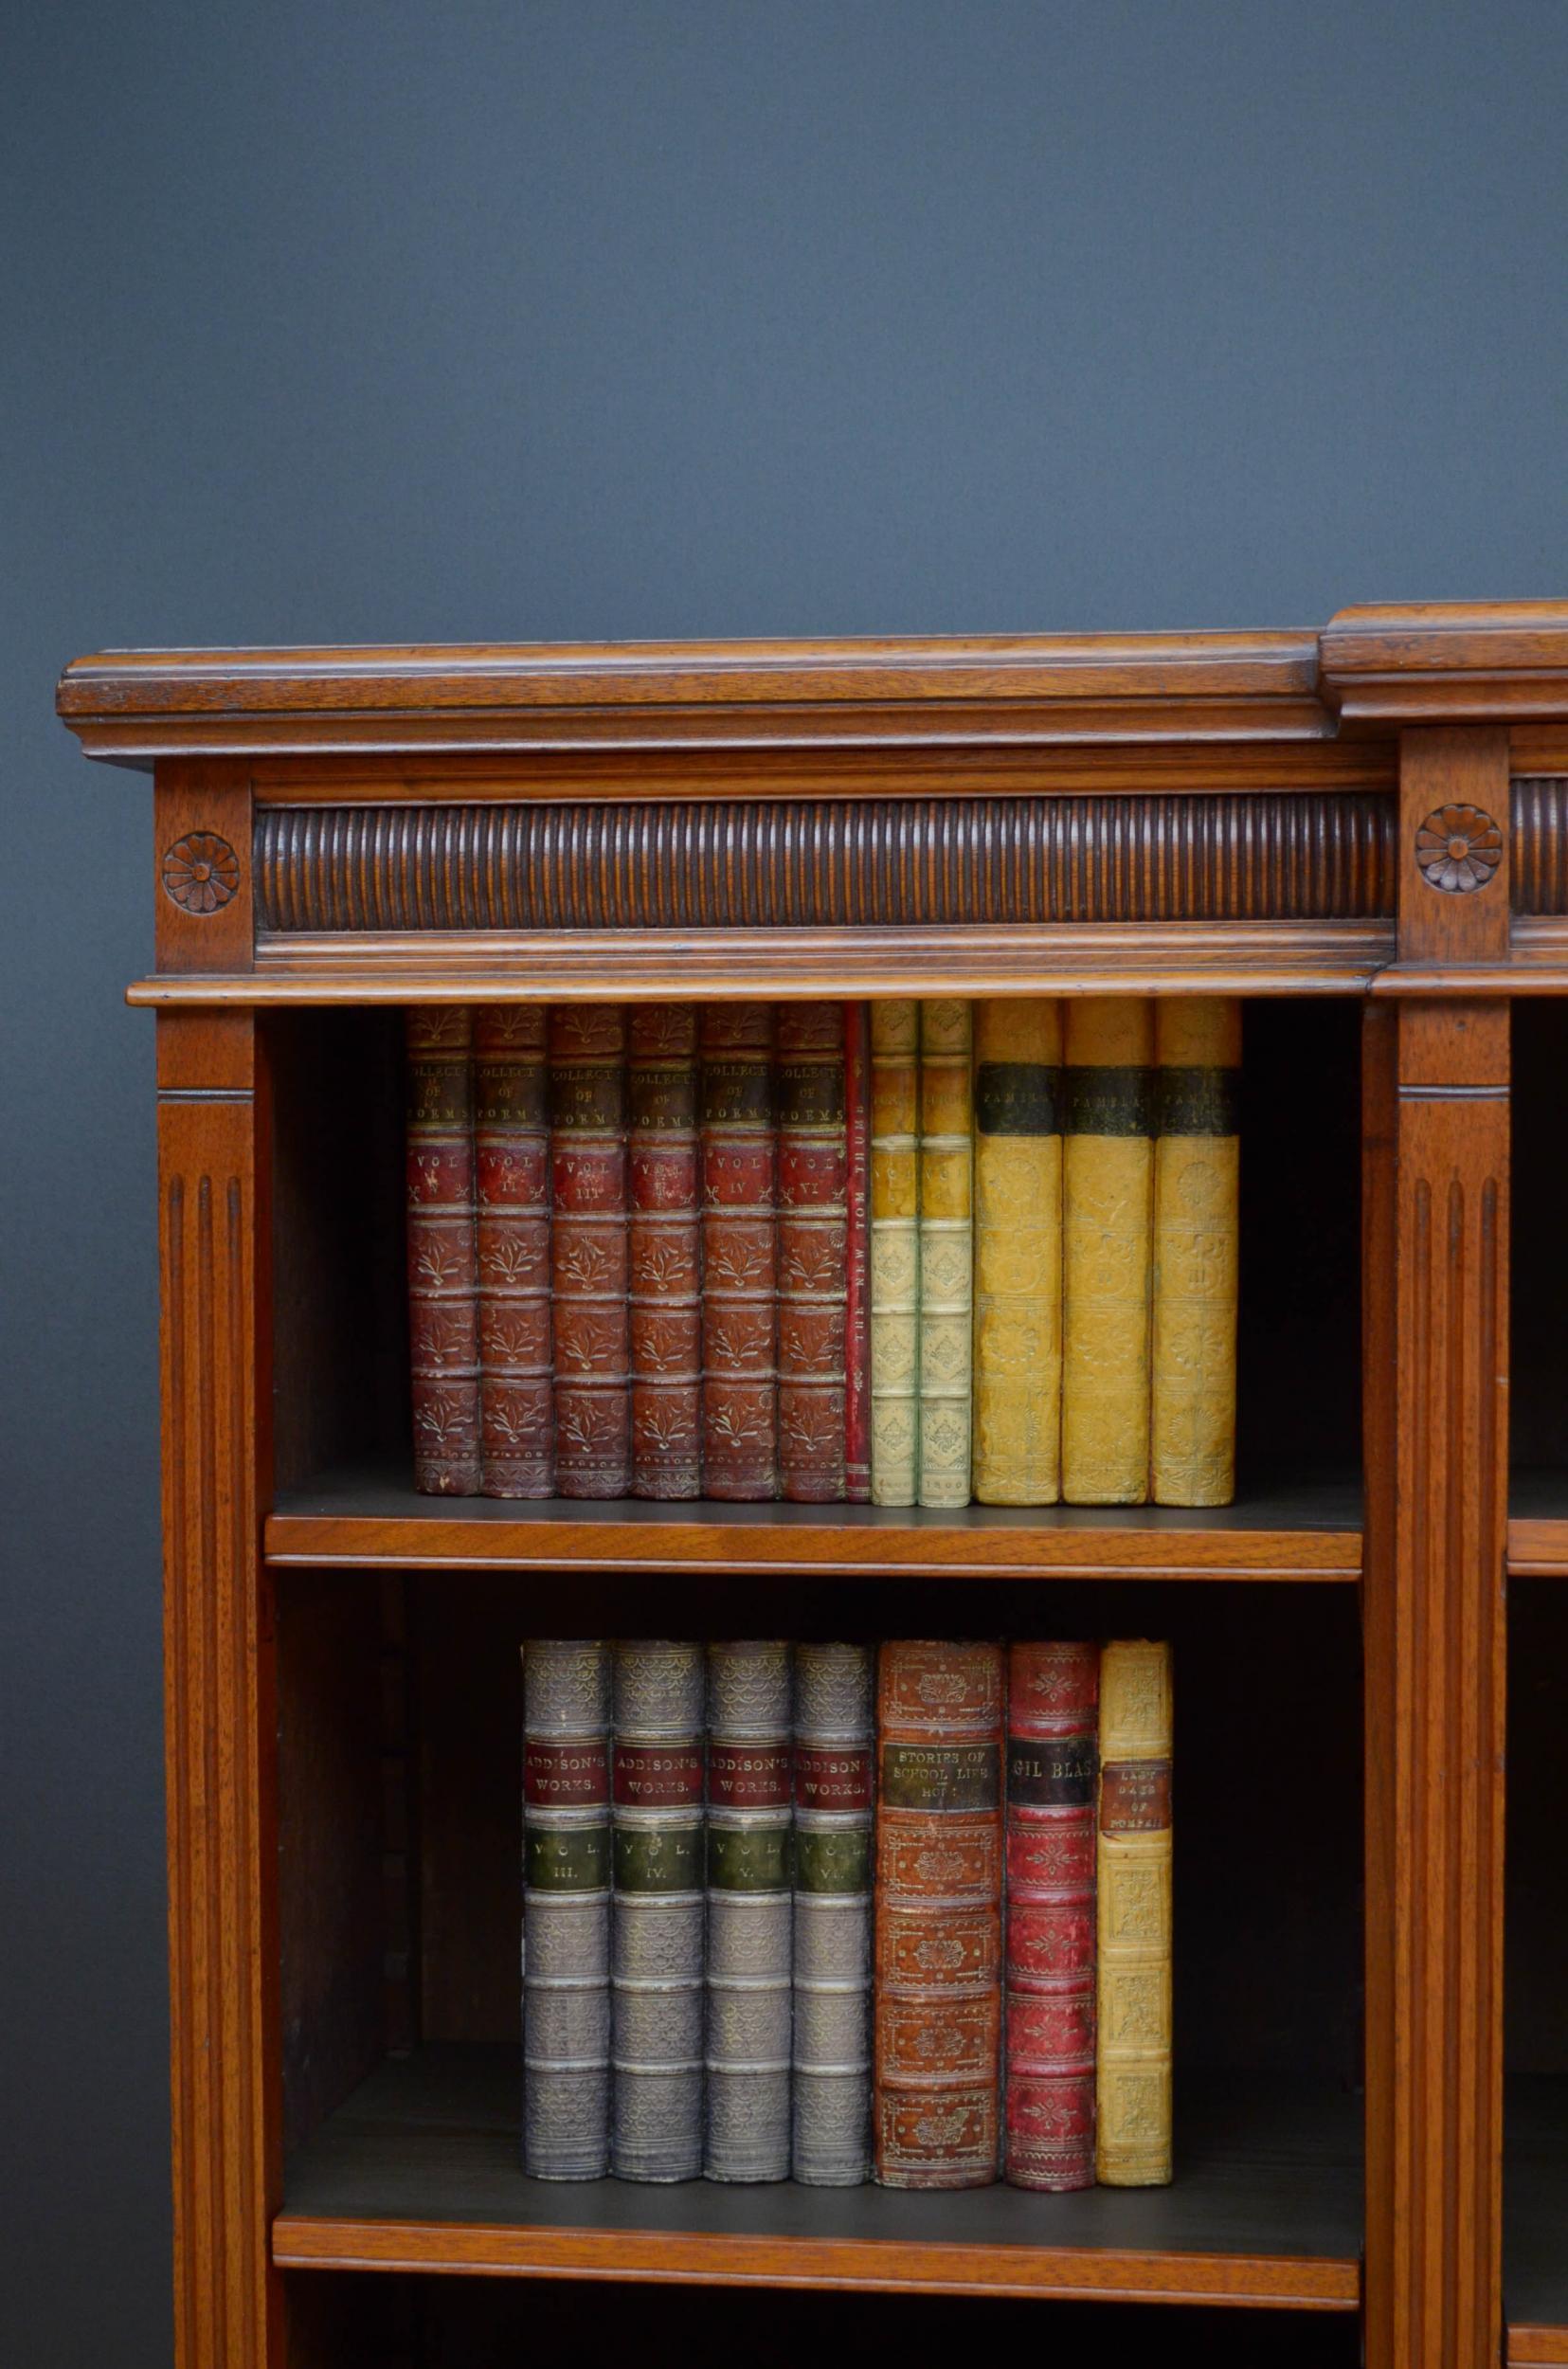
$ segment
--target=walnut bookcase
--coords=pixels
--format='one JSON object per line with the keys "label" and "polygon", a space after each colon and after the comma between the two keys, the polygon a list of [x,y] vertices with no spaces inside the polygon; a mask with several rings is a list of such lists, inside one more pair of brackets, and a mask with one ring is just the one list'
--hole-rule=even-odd
{"label": "walnut bookcase", "polygon": [[[387,2297],[452,2292],[440,2271],[703,2285],[1270,2305],[1360,2318],[1373,2369],[1568,2361],[1567,1886],[1557,1881],[1568,1568],[1568,1274],[1559,1212],[1568,989],[1568,607],[1351,609],[1315,633],[1028,641],[107,654],[67,668],[58,704],[90,755],[154,771],[155,971],[130,994],[157,1012],[176,2317],[183,2369],[272,2369],[355,2358]],[[1249,1000],[1240,1499],[1223,1514],[492,1504],[418,1499],[401,1449],[395,1009],[409,1001],[911,993],[1235,992]],[[1183,1721],[1179,1928],[1178,2179],[1169,2191],[1066,2197],[536,2186],[515,2170],[515,1643],[560,1627],[561,1573],[578,1621],[613,1633],[845,1628],[1164,1630],[1177,1639]],[[1512,1628],[1516,1702],[1505,2125],[1505,1673]],[[1213,2043],[1241,1996],[1269,1998],[1273,2034],[1227,2070]],[[1510,1130],[1520,1136],[1514,1434],[1523,1471],[1509,1499]],[[1309,2030],[1341,2016],[1354,2072],[1335,2082]]]}

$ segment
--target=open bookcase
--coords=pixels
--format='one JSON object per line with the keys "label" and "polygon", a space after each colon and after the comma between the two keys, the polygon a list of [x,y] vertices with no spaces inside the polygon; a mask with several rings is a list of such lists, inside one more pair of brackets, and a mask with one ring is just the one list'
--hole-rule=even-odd
{"label": "open bookcase", "polygon": [[[1568,608],[1348,610],[1322,633],[944,642],[108,654],[67,669],[59,706],[90,754],[154,771],[156,970],[131,996],[157,1011],[176,2323],[183,2369],[297,2369],[514,2358],[519,2343],[745,2347],[760,2362],[914,2330],[964,2339],[982,2295],[1108,2360],[1157,2357],[1170,2305],[1203,2317],[1207,2356],[1450,2369],[1568,2360],[1568,1881],[1561,1873],[1568,1579],[1568,1262],[1559,1213],[1568,1134]],[[419,1497],[409,1474],[398,1013],[410,1003],[1022,994],[1233,994],[1246,1001],[1237,1497],[1220,1511],[529,1503]],[[1164,1635],[1179,1669],[1174,2183],[1067,2195],[535,2183],[518,2169],[519,1642],[564,1632],[582,1636]]]}

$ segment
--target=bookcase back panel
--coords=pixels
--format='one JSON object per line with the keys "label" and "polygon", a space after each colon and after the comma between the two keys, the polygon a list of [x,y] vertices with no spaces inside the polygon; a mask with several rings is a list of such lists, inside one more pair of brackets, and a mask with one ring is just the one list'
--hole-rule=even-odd
{"label": "bookcase back panel", "polygon": [[1568,2073],[1568,1869],[1562,1846],[1564,1806],[1568,1804],[1568,1723],[1563,1716],[1561,1672],[1568,1663],[1568,1590],[1558,1580],[1520,1580],[1509,1586],[1507,1845],[1505,1970],[1505,2038],[1508,2069],[1519,2073]]}
{"label": "bookcase back panel", "polygon": [[1565,1190],[1568,1186],[1568,1000],[1554,997],[1516,1001],[1513,1009],[1512,1163],[1511,1461],[1515,1467],[1568,1473],[1568,1238],[1564,1225]]}

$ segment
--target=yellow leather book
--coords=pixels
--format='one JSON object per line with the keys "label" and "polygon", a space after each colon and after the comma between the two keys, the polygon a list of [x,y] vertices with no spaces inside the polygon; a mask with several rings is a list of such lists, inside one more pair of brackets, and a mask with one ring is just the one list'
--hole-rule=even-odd
{"label": "yellow leather book", "polygon": [[877,1505],[906,1507],[916,1503],[918,1476],[919,1180],[918,1176],[919,1007],[912,1000],[874,1002],[870,1019],[872,1097],[870,1263],[871,1290],[871,1500]]}
{"label": "yellow leather book", "polygon": [[966,1506],[970,1501],[973,1287],[971,1005],[965,999],[923,1001],[920,1009],[920,1189],[919,1504],[931,1508]]}
{"label": "yellow leather book", "polygon": [[1173,1732],[1170,1647],[1163,1642],[1126,1639],[1104,1646],[1100,1673],[1100,1759],[1097,1870],[1098,1906],[1096,2177],[1103,2185],[1164,2185],[1172,2177],[1172,1855],[1171,1765]]}
{"label": "yellow leather book", "polygon": [[1149,1485],[1150,1272],[1153,1164],[1152,1115],[1153,1010],[1150,999],[1089,998],[1067,1003],[1064,1040],[1064,1322],[1061,1494],[1068,1503],[1095,1505],[1145,1503]]}
{"label": "yellow leather book", "polygon": [[1157,1135],[1155,1155],[1152,1431],[1151,1466],[1153,1500],[1170,1506],[1199,1507],[1229,1504],[1235,1493],[1239,1155],[1236,1111],[1241,1042],[1241,1008],[1235,999],[1173,997],[1160,1001],[1156,1016]]}
{"label": "yellow leather book", "polygon": [[1062,1049],[1061,1008],[1054,999],[998,998],[975,1005],[975,1164],[974,1496],[985,1504],[1033,1506],[1055,1503],[1060,1493],[1062,1236],[1062,1142],[1058,1111]]}

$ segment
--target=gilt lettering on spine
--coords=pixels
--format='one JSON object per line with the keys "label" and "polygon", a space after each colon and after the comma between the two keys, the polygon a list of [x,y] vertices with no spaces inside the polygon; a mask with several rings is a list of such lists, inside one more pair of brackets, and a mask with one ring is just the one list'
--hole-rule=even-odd
{"label": "gilt lettering on spine", "polygon": [[650,1640],[618,1643],[614,1655],[612,2002],[613,2079],[611,2168],[622,2179],[671,2183],[700,2176],[703,2159],[705,1906],[705,1652],[699,1643]]}
{"label": "gilt lettering on spine", "polygon": [[1065,1026],[1064,1300],[1062,1496],[1070,1505],[1144,1504],[1149,1493],[1150,1385],[1150,1269],[1153,1170],[1152,1103],[1153,1015],[1148,998],[1069,999]]}
{"label": "gilt lettering on spine", "polygon": [[788,1642],[744,1640],[711,1644],[708,1649],[709,1732],[708,1895],[705,2175],[713,2181],[772,2181],[788,2178],[790,2160],[793,1878],[792,1649]]}
{"label": "gilt lettering on spine", "polygon": [[406,1017],[407,1103],[406,1150],[408,1300],[415,1488],[424,1493],[479,1494],[482,1477],[471,1012],[467,1006],[436,1004],[409,1008]]}
{"label": "gilt lettering on spine", "polygon": [[932,1508],[962,1507],[971,1498],[971,1402],[973,1291],[971,1005],[963,1000],[925,1001],[920,1007],[919,1271],[919,1504]]}
{"label": "gilt lettering on spine", "polygon": [[1127,1639],[1105,1646],[1101,1665],[1098,1844],[1098,2006],[1097,2178],[1105,2185],[1162,2185],[1172,2179],[1172,1689],[1170,1647],[1164,1643]]}
{"label": "gilt lettering on spine", "polygon": [[556,1489],[550,1280],[550,1187],[545,1007],[537,1003],[477,1006],[474,1016],[474,1050],[478,1229],[478,1320],[482,1401],[482,1475],[485,1495],[526,1499],[550,1497]]}
{"label": "gilt lettering on spine", "polygon": [[1005,1995],[1006,2012],[1005,2176],[1013,2185],[1055,2192],[1094,2183],[1097,1689],[1099,1650],[1093,1643],[1017,1642],[1008,1653]]}
{"label": "gilt lettering on spine", "polygon": [[839,1003],[802,1002],[780,1004],[777,1022],[778,1170],[778,1438],[781,1495],[789,1502],[838,1502],[845,1497],[847,1212],[844,1008]]}
{"label": "gilt lettering on spine", "polygon": [[870,2172],[873,1755],[874,1648],[855,1643],[802,1642],[796,1650],[793,2178],[807,2185],[855,2185]]}
{"label": "gilt lettering on spine", "polygon": [[1061,1010],[1055,999],[998,998],[976,1004],[974,1494],[982,1504],[1048,1506],[1060,1496],[1062,1237]]}
{"label": "gilt lettering on spine", "polygon": [[919,1489],[919,1004],[909,1001],[882,1001],[871,1006],[872,1103],[871,1178],[871,1497],[878,1507],[914,1506]]}
{"label": "gilt lettering on spine", "polygon": [[705,1006],[702,1024],[701,1133],[703,1281],[703,1480],[705,1496],[725,1501],[764,1501],[777,1496],[777,1148],[774,1099],[774,1009],[767,1004],[713,1004]]}
{"label": "gilt lettering on spine", "polygon": [[628,1085],[630,1348],[633,1492],[639,1498],[690,1500],[701,1494],[701,1234],[697,1122],[697,1012],[691,1004],[657,1004],[639,1007],[631,1014]]}
{"label": "gilt lettering on spine", "polygon": [[1234,1499],[1238,1275],[1239,1177],[1238,1097],[1242,1011],[1235,999],[1172,997],[1159,1002],[1156,1027],[1158,1132],[1155,1154],[1152,1447],[1152,1495],[1158,1504],[1197,1507],[1226,1505]]}
{"label": "gilt lettering on spine", "polygon": [[553,1217],[551,1253],[556,1374],[557,1490],[562,1497],[595,1499],[624,1497],[631,1490],[629,1380],[627,1179],[625,1107],[625,1015],[613,1004],[551,1005],[549,1023]]}
{"label": "gilt lettering on spine", "polygon": [[547,1640],[531,1643],[524,1649],[524,2032],[523,2165],[532,2178],[588,2180],[604,2177],[609,2166],[611,1836],[609,1757],[611,1649],[599,1641]]}

